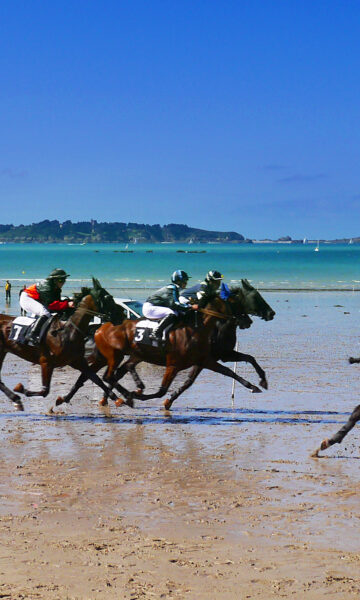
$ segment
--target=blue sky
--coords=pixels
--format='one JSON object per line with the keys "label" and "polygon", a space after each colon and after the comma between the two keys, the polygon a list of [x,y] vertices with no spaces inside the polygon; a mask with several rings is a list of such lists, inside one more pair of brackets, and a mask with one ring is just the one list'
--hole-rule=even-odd
{"label": "blue sky", "polygon": [[32,223],[43,219],[127,221],[164,224],[174,222],[210,229],[234,230],[253,238],[281,236],[327,238],[360,235],[360,101],[360,3],[353,1],[265,1],[162,0],[49,2],[13,0],[0,5],[0,170],[1,223]]}

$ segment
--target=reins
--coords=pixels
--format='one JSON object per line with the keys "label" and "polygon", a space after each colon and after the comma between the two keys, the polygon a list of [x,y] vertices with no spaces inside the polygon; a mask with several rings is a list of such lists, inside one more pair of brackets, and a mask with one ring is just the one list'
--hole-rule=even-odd
{"label": "reins", "polygon": [[199,308],[198,311],[204,314],[226,320],[229,319],[233,318],[233,315],[225,315],[211,309],[201,308]]}

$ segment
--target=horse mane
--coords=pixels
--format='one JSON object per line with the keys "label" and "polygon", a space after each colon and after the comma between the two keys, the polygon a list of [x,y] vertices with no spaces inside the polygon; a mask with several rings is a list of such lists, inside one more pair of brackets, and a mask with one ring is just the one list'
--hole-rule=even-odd
{"label": "horse mane", "polygon": [[87,287],[83,286],[85,287],[81,287],[81,291],[79,292],[75,292],[73,295],[73,299],[76,307],[78,306],[82,299],[86,296],[91,294],[91,288]]}
{"label": "horse mane", "polygon": [[241,286],[232,286],[229,288],[232,296],[236,296],[240,294],[242,295],[243,294],[243,290]]}
{"label": "horse mane", "polygon": [[216,292],[208,292],[203,295],[197,303],[199,307],[199,308],[203,308],[209,303],[216,298],[219,298],[219,293],[215,291]]}

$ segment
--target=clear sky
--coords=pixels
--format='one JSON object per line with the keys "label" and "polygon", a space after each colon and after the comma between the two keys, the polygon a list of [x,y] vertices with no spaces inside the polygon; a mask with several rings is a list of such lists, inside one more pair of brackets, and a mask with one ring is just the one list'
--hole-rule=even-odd
{"label": "clear sky", "polygon": [[282,236],[324,238],[360,235],[360,2],[349,0],[133,0],[13,1],[0,3],[0,173],[1,223],[30,223],[45,219],[117,221],[165,224],[175,222],[208,229],[233,230],[253,238]]}

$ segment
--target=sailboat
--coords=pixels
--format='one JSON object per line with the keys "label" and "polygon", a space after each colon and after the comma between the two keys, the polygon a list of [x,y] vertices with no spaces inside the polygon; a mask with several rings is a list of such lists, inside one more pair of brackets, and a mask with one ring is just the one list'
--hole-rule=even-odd
{"label": "sailboat", "polygon": [[319,241],[318,239],[317,245],[314,250],[316,252],[320,251],[319,250]]}
{"label": "sailboat", "polygon": [[352,237],[349,241],[349,245],[352,244],[353,244],[353,240]]}
{"label": "sailboat", "polygon": [[306,236],[303,240],[303,244],[306,244],[307,243],[307,239]]}

